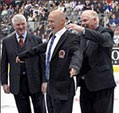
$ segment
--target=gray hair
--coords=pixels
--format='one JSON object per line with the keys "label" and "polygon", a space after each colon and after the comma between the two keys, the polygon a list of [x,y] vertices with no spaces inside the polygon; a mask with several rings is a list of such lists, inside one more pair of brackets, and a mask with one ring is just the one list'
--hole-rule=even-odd
{"label": "gray hair", "polygon": [[15,25],[13,24],[17,21],[21,21],[22,20],[26,22],[26,19],[24,15],[20,14],[16,14],[12,19],[12,24]]}
{"label": "gray hair", "polygon": [[99,23],[99,17],[97,12],[92,10],[87,10],[83,11],[83,13],[81,15],[81,16],[86,15],[90,18],[96,18],[97,22],[98,25]]}

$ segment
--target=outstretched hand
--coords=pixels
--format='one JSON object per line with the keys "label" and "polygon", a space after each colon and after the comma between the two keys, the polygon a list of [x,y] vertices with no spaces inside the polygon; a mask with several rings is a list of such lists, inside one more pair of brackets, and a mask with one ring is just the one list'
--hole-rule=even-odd
{"label": "outstretched hand", "polygon": [[3,87],[4,92],[8,94],[10,93],[10,86],[6,84],[4,84]]}
{"label": "outstretched hand", "polygon": [[79,25],[75,24],[71,24],[73,23],[69,24],[66,26],[68,30],[74,30],[78,32],[83,32],[83,31],[85,28]]}
{"label": "outstretched hand", "polygon": [[41,86],[41,89],[42,93],[46,93],[47,87],[47,82],[43,82]]}
{"label": "outstretched hand", "polygon": [[71,78],[76,75],[78,74],[77,70],[73,68],[71,68],[70,72],[70,76]]}

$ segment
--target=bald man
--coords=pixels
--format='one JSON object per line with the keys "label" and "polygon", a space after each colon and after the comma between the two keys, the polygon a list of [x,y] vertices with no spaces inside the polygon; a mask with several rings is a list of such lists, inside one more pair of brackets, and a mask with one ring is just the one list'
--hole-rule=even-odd
{"label": "bald man", "polygon": [[83,43],[81,43],[84,53],[84,57],[81,70],[80,71],[78,78],[78,82],[81,88],[80,93],[80,101],[81,109],[82,113],[113,113],[114,90],[114,89],[116,85],[114,80],[112,64],[111,57],[111,53],[113,45],[113,33],[110,29],[106,28],[103,27],[99,25],[99,21],[98,14],[94,11],[90,10],[86,10],[81,14],[81,18],[82,26],[79,26],[75,24],[70,24],[68,27],[68,29],[72,29],[78,31],[76,32],[81,32],[81,34],[80,36],[82,40],[80,41]]}
{"label": "bald man", "polygon": [[[47,100],[48,112],[51,113],[72,113],[73,98],[75,94],[75,87],[74,80],[72,76],[78,74],[76,73],[80,70],[82,59],[82,52],[79,46],[79,41],[77,35],[73,34],[67,30],[66,31],[65,24],[66,20],[65,19],[65,14],[61,11],[56,10],[54,11],[53,11],[49,14],[48,19],[49,25],[52,32],[52,35],[51,35],[47,44],[39,45],[31,50],[21,54],[19,56],[20,59],[23,60],[28,57],[36,55],[40,53],[46,52],[46,76],[47,74],[47,64],[49,63],[48,77],[47,75],[46,78],[46,83],[43,84],[42,91],[45,92],[46,84],[47,86],[47,91],[46,89],[47,96]],[[79,52],[78,55],[77,57],[77,52]],[[54,39],[54,43],[53,41]],[[50,53],[49,51],[50,49]],[[80,57],[79,55],[80,53]]]}

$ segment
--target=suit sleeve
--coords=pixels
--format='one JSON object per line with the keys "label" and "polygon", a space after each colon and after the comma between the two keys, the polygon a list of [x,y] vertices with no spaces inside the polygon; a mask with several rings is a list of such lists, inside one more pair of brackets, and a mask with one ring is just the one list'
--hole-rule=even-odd
{"label": "suit sleeve", "polygon": [[46,70],[45,65],[45,54],[44,53],[40,55],[40,63],[41,65],[40,66],[42,78],[42,82],[47,82],[45,74],[45,68]]}
{"label": "suit sleeve", "polygon": [[83,53],[82,49],[80,45],[80,41],[78,35],[74,35],[74,37],[71,37],[75,39],[74,41],[73,39],[71,46],[72,48],[71,49],[73,54],[71,59],[70,68],[70,69],[73,68],[77,70],[79,73],[82,63],[83,57]]}
{"label": "suit sleeve", "polygon": [[88,29],[86,27],[85,31],[85,35],[84,33],[86,39],[91,40],[99,44],[104,47],[112,47],[113,45],[113,33],[110,29],[106,28],[102,28],[104,29],[100,31],[99,29],[99,31]]}
{"label": "suit sleeve", "polygon": [[21,61],[22,60],[26,60],[28,58],[41,54],[46,52],[47,43],[42,43],[34,47],[29,50],[27,50],[23,52],[18,55]]}
{"label": "suit sleeve", "polygon": [[3,39],[2,49],[2,53],[1,66],[1,80],[2,86],[4,84],[8,84],[8,59],[6,49],[4,40]]}

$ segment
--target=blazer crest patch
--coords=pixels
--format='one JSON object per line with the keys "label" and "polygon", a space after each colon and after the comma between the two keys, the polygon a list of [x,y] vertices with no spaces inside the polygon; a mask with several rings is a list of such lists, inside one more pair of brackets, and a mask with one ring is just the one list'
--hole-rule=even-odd
{"label": "blazer crest patch", "polygon": [[59,53],[59,58],[64,58],[65,56],[65,51],[64,50],[60,50]]}

